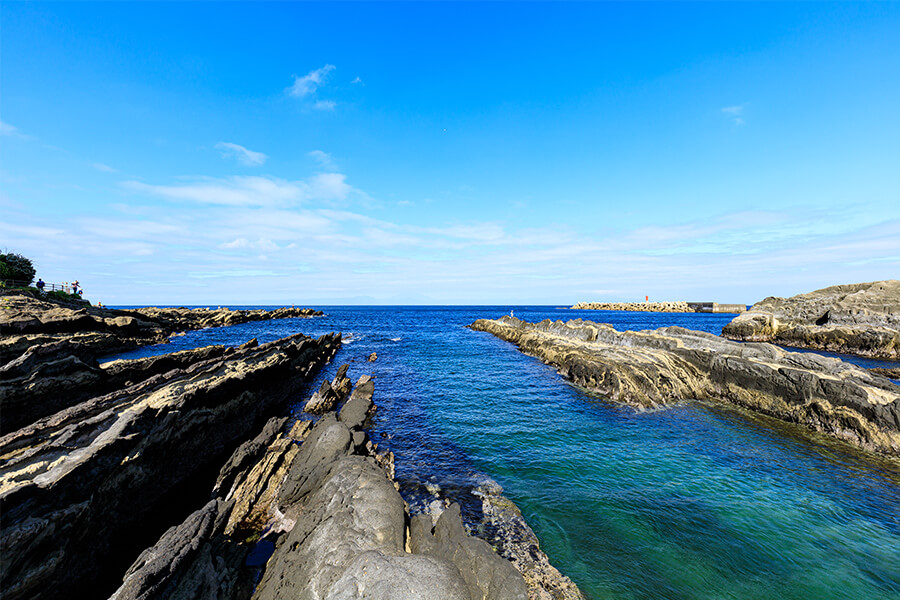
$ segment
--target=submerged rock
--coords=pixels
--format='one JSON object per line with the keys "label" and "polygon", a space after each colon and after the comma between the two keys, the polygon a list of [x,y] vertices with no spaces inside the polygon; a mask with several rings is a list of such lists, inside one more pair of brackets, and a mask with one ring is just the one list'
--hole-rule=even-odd
{"label": "submerged rock", "polygon": [[808,353],[792,353],[768,344],[744,344],[730,341],[705,333],[674,327],[642,332],[619,332],[607,325],[582,320],[530,323],[507,317],[497,320],[477,320],[471,327],[514,343],[523,351],[556,366],[562,374],[576,383],[617,400],[648,407],[688,398],[718,400],[738,405],[787,421],[799,423],[869,450],[893,456],[900,456],[900,389],[887,379],[839,360]]}
{"label": "submerged rock", "polygon": [[900,360],[900,280],[889,280],[876,282],[834,286],[787,298],[770,297],[753,305],[749,311],[737,317],[723,328],[722,335],[732,340],[770,342],[789,346],[818,349],[863,356]]}

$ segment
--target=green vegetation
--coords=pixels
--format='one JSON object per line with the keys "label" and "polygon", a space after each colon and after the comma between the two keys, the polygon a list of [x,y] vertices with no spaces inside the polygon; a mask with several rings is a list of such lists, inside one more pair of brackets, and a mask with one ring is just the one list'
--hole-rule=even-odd
{"label": "green vegetation", "polygon": [[5,254],[0,254],[0,280],[8,281],[17,286],[28,287],[34,279],[36,271],[31,260],[24,256],[14,253],[7,253]]}

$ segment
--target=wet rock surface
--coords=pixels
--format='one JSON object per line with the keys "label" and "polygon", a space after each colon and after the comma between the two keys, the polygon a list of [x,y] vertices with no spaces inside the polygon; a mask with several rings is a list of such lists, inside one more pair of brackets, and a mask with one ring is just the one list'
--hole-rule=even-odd
{"label": "wet rock surface", "polygon": [[900,360],[900,280],[887,280],[876,282],[834,286],[787,298],[770,297],[753,305],[749,311],[737,317],[723,329],[722,335],[729,339],[745,341],[759,341],[804,348],[810,348],[870,357]]}
{"label": "wet rock surface", "polygon": [[560,373],[577,384],[617,400],[645,407],[650,407],[689,398],[728,402],[790,422],[795,422],[866,449],[895,457],[900,456],[900,388],[885,378],[836,359],[808,353],[792,353],[768,344],[740,344],[708,334],[675,327],[639,332],[619,332],[607,325],[581,320],[529,323],[509,317],[496,320],[477,320],[471,327],[514,343],[523,351],[556,366]]}
{"label": "wet rock surface", "polygon": [[298,335],[254,347],[249,345],[152,376],[136,384],[85,401],[30,424],[0,438],[0,501],[3,510],[0,577],[5,598],[91,597],[109,581],[113,569],[172,512],[177,512],[207,477],[211,484],[221,461],[265,419],[291,402],[305,380],[327,362],[340,347],[340,335],[324,335],[317,340]]}

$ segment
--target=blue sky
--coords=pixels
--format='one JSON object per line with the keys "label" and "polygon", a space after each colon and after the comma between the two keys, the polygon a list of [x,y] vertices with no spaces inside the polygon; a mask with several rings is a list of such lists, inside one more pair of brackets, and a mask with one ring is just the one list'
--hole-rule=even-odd
{"label": "blue sky", "polygon": [[54,3],[3,2],[0,19],[0,249],[30,255],[46,282],[81,281],[89,298],[109,304],[548,303],[640,299],[748,302],[837,284],[900,277],[900,3],[566,3]]}

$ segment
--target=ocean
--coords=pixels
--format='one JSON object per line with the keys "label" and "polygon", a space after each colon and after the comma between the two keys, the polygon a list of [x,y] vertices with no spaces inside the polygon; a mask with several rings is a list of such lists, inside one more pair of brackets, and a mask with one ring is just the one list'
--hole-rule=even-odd
{"label": "ocean", "polygon": [[[396,454],[396,474],[403,494],[416,510],[436,494],[461,503],[469,523],[477,521],[479,504],[472,491],[489,479],[498,482],[523,513],[555,566],[572,578],[589,599],[836,599],[871,600],[900,598],[900,467],[798,427],[736,408],[688,399],[668,408],[638,411],[569,384],[550,367],[492,336],[465,328],[477,318],[495,318],[511,312],[523,320],[584,318],[635,331],[675,325],[717,334],[734,315],[563,310],[552,306],[316,306],[326,317],[260,322],[188,332],[163,345],[146,347],[110,358],[135,358],[213,344],[238,345],[256,336],[261,343],[299,332],[314,336],[333,331],[344,332],[343,349],[318,378],[332,377],[341,363],[351,363],[350,376],[374,375],[376,388],[372,439]],[[305,398],[298,397],[294,409],[298,414]],[[374,351],[378,357],[373,363],[365,360]]]}

